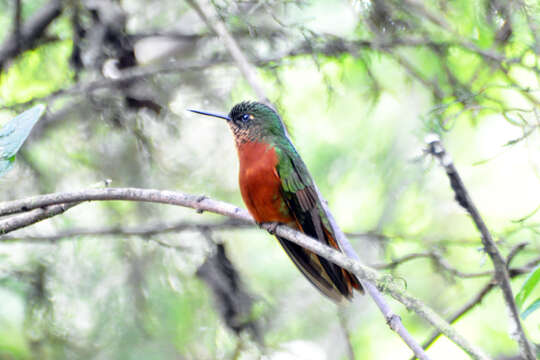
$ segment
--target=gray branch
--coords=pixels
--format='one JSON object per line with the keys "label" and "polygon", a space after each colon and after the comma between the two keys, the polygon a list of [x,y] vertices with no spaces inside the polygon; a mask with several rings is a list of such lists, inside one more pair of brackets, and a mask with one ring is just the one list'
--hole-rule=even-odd
{"label": "gray branch", "polygon": [[74,202],[72,203],[56,203],[52,205],[42,207],[34,208],[30,211],[10,217],[4,220],[0,221],[0,234],[5,234],[14,230],[22,228],[63,213],[69,209],[79,204],[80,203]]}
{"label": "gray branch", "polygon": [[[214,231],[237,229],[253,229],[251,222],[230,219],[222,222],[208,222],[202,223],[182,220],[174,223],[158,223],[135,226],[120,226],[89,228],[74,228],[50,234],[40,234],[8,235],[1,236],[0,242],[11,243],[19,242],[32,243],[49,243],[54,244],[60,241],[83,236],[99,237],[114,236],[130,237],[151,238],[161,234],[176,233],[187,231],[196,231],[203,232],[207,230]],[[442,270],[455,277],[465,279],[493,276],[495,271],[490,270],[475,272],[463,272],[454,267],[436,251],[418,253],[410,253],[386,263],[374,263],[368,265],[377,270],[393,270],[403,264],[418,259],[430,259],[438,269]],[[540,262],[540,257],[536,257],[529,263],[523,266],[508,268],[510,278],[527,273]],[[519,250],[524,249],[524,244],[520,244]],[[357,234],[345,233],[349,237]],[[370,238],[371,234],[361,234]]]}
{"label": "gray branch", "polygon": [[252,223],[236,220],[227,220],[227,221],[207,223],[198,223],[186,221],[179,221],[175,223],[162,223],[140,226],[120,226],[97,228],[75,228],[51,234],[24,235],[20,236],[14,235],[4,235],[0,240],[2,242],[15,242],[42,243],[46,242],[55,243],[61,240],[81,236],[103,237],[104,236],[121,236],[126,237],[133,236],[147,238],[166,233],[175,233],[193,230],[199,231],[212,230],[210,231],[246,228],[252,228]]}
{"label": "gray branch", "polygon": [[[255,224],[247,211],[233,205],[201,196],[186,194],[179,192],[132,188],[107,188],[103,189],[91,189],[72,192],[47,194],[8,202],[0,203],[0,216],[12,216],[0,221],[0,233],[4,234],[44,219],[41,213],[57,206],[67,209],[73,205],[84,201],[105,200],[117,200],[151,202],[192,208],[200,213],[207,211],[223,215],[230,218]],[[399,281],[395,280],[389,275],[382,275],[358,261],[303,234],[286,226],[281,225],[276,228],[276,234],[289,240],[329,260],[341,267],[352,272],[363,280],[363,284],[368,285],[366,289],[379,289],[388,294],[424,319],[439,330],[460,347],[474,359],[489,359],[482,351],[473,346],[463,337],[454,330],[449,324],[430,308],[419,300],[408,294],[401,287]],[[30,217],[24,222],[11,220],[23,216]],[[267,230],[272,230],[272,225],[264,226]],[[390,320],[400,319],[396,314]],[[415,352],[417,356],[423,354]],[[395,326],[395,322],[389,325]]]}
{"label": "gray branch", "polygon": [[431,134],[426,139],[429,153],[436,157],[445,170],[450,181],[450,185],[454,192],[456,201],[470,214],[477,228],[481,235],[482,243],[493,264],[495,272],[494,278],[502,291],[505,302],[510,314],[511,325],[510,336],[515,339],[518,344],[521,356],[525,359],[530,360],[535,360],[535,355],[523,329],[511,286],[506,262],[500,253],[489,231],[478,210],[472,200],[462,180],[454,165],[450,155],[446,151],[437,135]]}
{"label": "gray branch", "polygon": [[[196,0],[187,0],[196,11],[204,22],[219,36],[245,79],[251,87],[261,102],[265,103],[270,106],[274,107],[266,95],[262,85],[252,65],[244,54],[235,40],[230,34],[225,24],[219,17],[213,5],[207,0],[202,0],[202,6],[199,6]],[[383,297],[375,286],[368,282],[360,280],[361,284],[383,314],[389,327],[399,335],[407,345],[419,359],[426,360],[429,358],[424,351],[403,325],[399,316],[394,313]],[[359,260],[358,256],[333,218],[329,210],[325,207],[325,211],[338,242],[348,256],[356,260]],[[314,186],[323,204],[325,203],[316,186]]]}
{"label": "gray branch", "polygon": [[[481,303],[485,296],[491,292],[496,286],[496,281],[494,277],[488,281],[481,290],[459,309],[447,319],[450,324],[454,323],[477,305]],[[532,269],[540,263],[540,257],[537,257],[521,267],[509,269],[509,274],[511,278],[517,277],[517,276],[529,273]],[[524,249],[525,244],[521,243],[514,247],[510,252],[506,261],[508,267],[512,260],[518,252]],[[442,334],[440,332],[434,331],[422,345],[425,350]],[[415,360],[414,356],[411,360]]]}
{"label": "gray branch", "polygon": [[228,30],[226,26],[217,13],[213,5],[207,0],[202,0],[200,4],[193,0],[188,0],[188,2],[194,9],[200,17],[218,36],[222,41],[242,74],[254,91],[261,102],[272,105],[266,95],[262,85],[258,78],[254,69],[234,38]]}

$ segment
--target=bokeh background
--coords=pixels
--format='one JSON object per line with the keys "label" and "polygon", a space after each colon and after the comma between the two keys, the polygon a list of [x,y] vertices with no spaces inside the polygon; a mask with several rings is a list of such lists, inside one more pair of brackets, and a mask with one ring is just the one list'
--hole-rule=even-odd
{"label": "bokeh background", "polygon": [[[528,243],[516,255],[510,267],[521,270],[511,278],[516,293],[528,274],[540,261],[540,134],[539,93],[540,7],[534,0],[384,0],[252,1],[238,0],[211,3],[261,77],[265,91],[287,124],[295,144],[338,220],[364,262],[396,276],[406,289],[446,318],[455,313],[491,280],[492,263],[481,246],[479,234],[465,211],[456,203],[444,170],[424,151],[426,134],[439,133],[504,256],[519,244]],[[172,206],[110,201],[83,204],[58,217],[0,237],[0,359],[408,359],[412,353],[388,327],[369,297],[359,296],[341,310],[319,294],[296,269],[274,239],[263,231],[210,214]],[[238,101],[257,99],[222,43],[195,10],[201,4],[192,1],[94,0],[1,0],[0,5],[0,119],[5,122],[36,102],[49,107],[18,155],[13,170],[0,179],[0,200],[99,186],[108,178],[113,186],[155,188],[199,194],[243,206],[238,189],[236,151],[226,123],[187,112],[188,107],[225,114]],[[517,359],[517,345],[509,336],[510,324],[500,290],[492,290],[454,325],[458,331],[495,359]],[[424,341],[434,329],[390,298],[391,305],[417,340]],[[443,337],[427,351],[435,359],[467,359],[467,354]],[[522,320],[531,342],[540,343],[540,310]],[[538,287],[530,297],[529,303],[540,295]]]}

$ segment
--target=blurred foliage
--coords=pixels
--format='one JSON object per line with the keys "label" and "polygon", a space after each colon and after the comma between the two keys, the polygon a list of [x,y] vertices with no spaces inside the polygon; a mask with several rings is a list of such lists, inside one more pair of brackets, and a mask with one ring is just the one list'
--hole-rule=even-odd
{"label": "blurred foliage", "polygon": [[[378,265],[403,280],[403,286],[446,317],[456,312],[490,280],[489,276],[464,278],[453,272],[476,273],[493,269],[472,222],[455,202],[444,171],[422,152],[424,136],[430,132],[440,133],[504,256],[521,241],[529,243],[514,258],[512,267],[519,268],[538,258],[540,222],[539,99],[540,7],[537,1],[472,0],[222,1],[213,2],[244,51],[256,66],[268,93],[288,125],[294,141],[338,220],[367,264]],[[272,238],[259,230],[233,226],[211,228],[223,221],[220,217],[167,206],[140,203],[96,202],[78,206],[61,216],[2,237],[0,249],[0,359],[343,359],[349,346],[357,359],[406,359],[411,353],[389,329],[368,297],[357,296],[344,310],[345,324],[339,321],[337,307],[312,289]],[[111,178],[113,186],[137,186],[195,193],[242,205],[238,190],[236,150],[224,123],[192,116],[186,107],[225,113],[236,102],[254,97],[221,43],[186,2],[169,0],[150,3],[139,0],[62,1],[63,11],[15,56],[0,59],[0,120],[5,122],[37,102],[48,104],[48,111],[35,127],[10,173],[0,179],[2,201],[36,194],[79,189]],[[216,243],[223,244],[243,287],[253,298],[253,310],[246,316],[261,328],[261,344],[245,333],[237,334],[227,326],[214,292],[195,273],[216,251]],[[495,289],[456,323],[456,329],[495,358],[509,358],[517,353],[499,289]],[[0,58],[14,31],[15,1],[0,1]],[[513,281],[515,293],[524,295],[521,311],[537,307],[540,288],[516,275]],[[432,329],[397,303],[391,303],[417,340],[427,339]],[[443,337],[427,351],[436,359],[465,359],[467,355]],[[523,317],[527,334],[534,343],[540,343],[540,310]],[[22,1],[22,24],[53,1]],[[205,226],[162,231],[181,221]],[[150,228],[156,231],[138,237],[127,233]],[[415,259],[385,266],[412,253]]]}

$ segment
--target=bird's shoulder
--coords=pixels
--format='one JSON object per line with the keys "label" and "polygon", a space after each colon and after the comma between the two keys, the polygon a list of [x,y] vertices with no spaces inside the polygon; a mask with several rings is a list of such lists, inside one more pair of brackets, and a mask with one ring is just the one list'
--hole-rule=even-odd
{"label": "bird's shoulder", "polygon": [[306,165],[290,141],[282,141],[274,146],[278,160],[276,167],[276,169],[283,183],[283,187],[285,191],[294,192],[313,185],[313,181]]}

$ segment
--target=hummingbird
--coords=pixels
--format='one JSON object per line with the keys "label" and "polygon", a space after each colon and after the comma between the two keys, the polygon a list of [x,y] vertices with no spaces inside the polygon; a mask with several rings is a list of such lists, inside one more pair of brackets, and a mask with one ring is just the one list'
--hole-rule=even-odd
{"label": "hummingbird", "polygon": [[[242,102],[235,105],[227,116],[196,110],[188,110],[195,113],[225,119],[233,134],[239,161],[239,186],[243,200],[248,210],[259,225],[266,223],[284,224],[300,231],[326,245],[342,251],[337,241],[326,212],[307,167],[295,148],[278,113],[269,106],[259,102]],[[362,286],[355,275],[318,255],[276,235],[280,244],[299,270],[322,294],[339,303],[346,299],[350,300],[353,295],[353,289],[363,292]]]}

